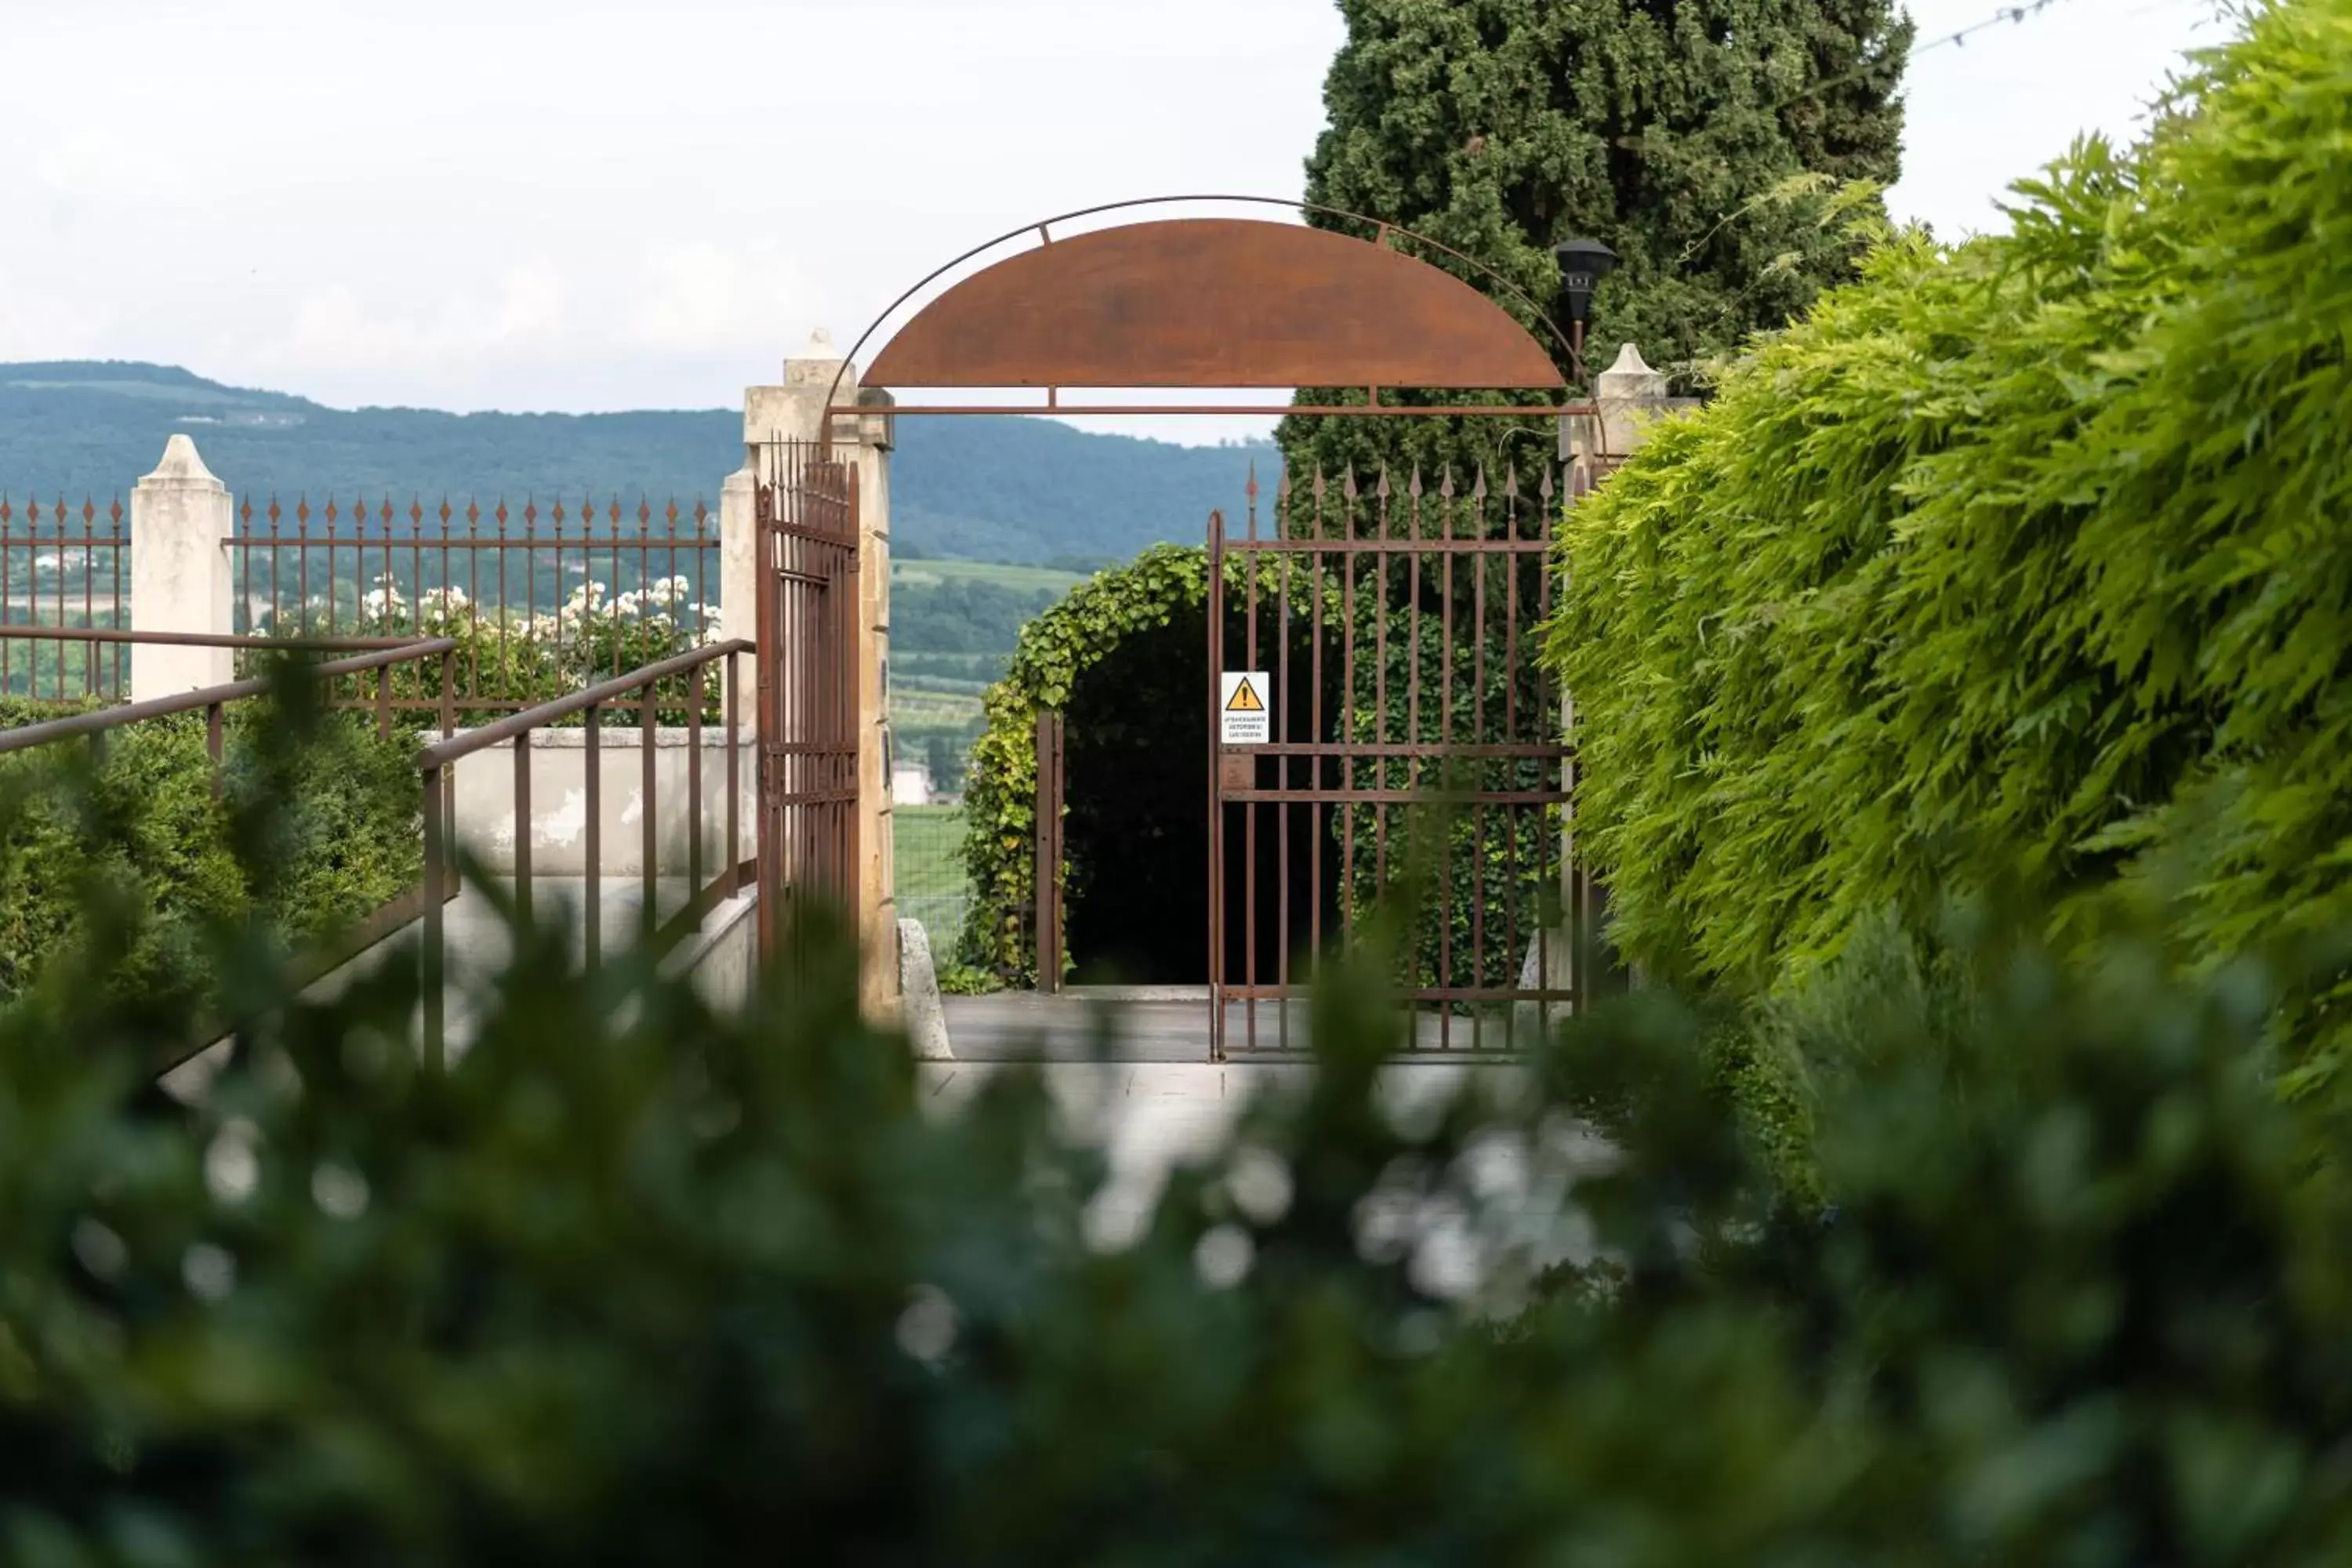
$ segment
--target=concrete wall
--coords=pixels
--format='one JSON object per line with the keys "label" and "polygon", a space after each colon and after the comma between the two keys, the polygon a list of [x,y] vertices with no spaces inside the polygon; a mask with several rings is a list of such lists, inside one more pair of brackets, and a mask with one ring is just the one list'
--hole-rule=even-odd
{"label": "concrete wall", "polygon": [[739,1013],[750,1005],[758,966],[756,891],[748,891],[717,909],[705,921],[700,931],[672,958],[667,967],[670,973],[690,975],[696,991],[711,1009],[725,1014]]}
{"label": "concrete wall", "polygon": [[[580,876],[587,869],[587,733],[583,728],[535,731],[530,738],[530,860],[535,875]],[[642,874],[645,812],[642,731],[606,728],[599,734],[599,819],[601,875],[615,878]],[[455,823],[459,842],[499,874],[514,871],[516,834],[514,750],[511,743],[463,759],[456,769]],[[656,874],[681,877],[688,871],[691,819],[688,732],[681,727],[655,731]],[[725,864],[727,738],[723,728],[703,734],[701,787],[706,879]],[[750,860],[756,854],[757,754],[748,734],[740,742],[738,805],[740,859]]]}

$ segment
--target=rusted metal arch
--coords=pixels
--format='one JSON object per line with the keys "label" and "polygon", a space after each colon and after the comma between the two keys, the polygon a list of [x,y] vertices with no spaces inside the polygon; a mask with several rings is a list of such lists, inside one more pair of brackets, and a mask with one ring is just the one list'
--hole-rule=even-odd
{"label": "rusted metal arch", "polygon": [[[1432,274],[1430,288],[1440,288],[1436,279],[1463,289],[1511,328],[1542,360],[1547,371],[1539,377],[1522,369],[1502,383],[1513,389],[1566,389],[1550,354],[1524,326],[1451,273],[1391,248],[1391,237],[1405,239],[1454,259],[1524,307],[1575,363],[1576,345],[1543,308],[1511,280],[1475,258],[1402,226],[1345,209],[1292,199],[1249,195],[1197,194],[1133,199],[1086,207],[1022,226],[972,247],[931,271],[891,302],[853,343],[827,392],[824,435],[829,441],[833,415],[853,416],[861,410],[837,403],[844,375],[875,337],[907,304],[943,277],[988,252],[1034,232],[1045,243],[1035,256],[1058,245],[1110,246],[1102,237],[1166,236],[1181,228],[1198,234],[1213,226],[1230,230],[1272,229],[1287,236],[1289,226],[1232,219],[1180,220],[1094,231],[1068,241],[1055,241],[1052,226],[1110,212],[1185,204],[1225,203],[1277,207],[1361,224],[1376,231],[1376,240],[1364,241],[1311,227],[1296,245],[1306,248],[1329,241],[1366,246]],[[1072,408],[1058,404],[1058,381],[1034,378],[1003,384],[926,379],[921,385],[1045,384],[1049,404],[1042,408],[897,407],[901,413],[1123,414],[1370,414],[1546,416],[1576,410],[1554,405],[1529,408],[1484,405],[1402,409],[1379,405],[1380,382],[1368,382],[1368,405],[1325,407],[1242,408],[1182,406]],[[991,268],[958,285],[926,311],[1022,259],[1016,258]],[[1355,378],[1321,375],[1281,384],[1316,385],[1355,384]],[[1150,384],[1179,385],[1238,384],[1232,381],[1161,380]],[[1139,384],[1096,379],[1088,384]],[[890,351],[886,350],[877,373],[887,364]],[[1426,381],[1389,384],[1437,384]]]}

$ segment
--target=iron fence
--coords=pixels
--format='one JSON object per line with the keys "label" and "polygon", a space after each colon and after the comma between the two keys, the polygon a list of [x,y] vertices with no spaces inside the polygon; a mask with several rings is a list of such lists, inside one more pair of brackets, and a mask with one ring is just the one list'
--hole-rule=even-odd
{"label": "iron fence", "polygon": [[898,806],[894,811],[895,899],[900,918],[914,920],[925,928],[936,961],[943,967],[952,963],[959,949],[961,932],[976,900],[972,881],[963,860],[967,817],[961,806]]}
{"label": "iron fence", "polygon": [[[713,641],[718,621],[719,537],[716,514],[705,504],[593,502],[464,503],[328,499],[316,506],[306,498],[241,502],[229,542],[237,629],[282,636],[427,633],[455,637],[462,647],[456,671],[460,707],[474,714],[519,711]],[[420,692],[397,699],[402,707],[433,707],[435,699]]]}
{"label": "iron fence", "polygon": [[[241,500],[229,540],[233,634],[288,640],[450,636],[461,645],[453,667],[457,701],[469,722],[529,708],[716,640],[720,541],[717,513],[703,501],[505,502],[326,499],[315,504],[307,497]],[[123,501],[20,500],[0,495],[0,626],[121,629],[131,625],[131,524]],[[131,686],[128,647],[85,639],[0,637],[0,696],[121,701]],[[445,693],[413,675],[394,682],[394,710],[438,711]],[[666,712],[684,700],[674,692],[663,699]]]}
{"label": "iron fence", "polygon": [[[129,623],[129,534],[122,503],[114,498],[102,512],[88,496],[77,508],[60,497],[48,503],[0,497],[0,627],[120,628]],[[117,700],[129,689],[128,648],[78,639],[0,637],[0,695],[67,700],[80,699]]]}

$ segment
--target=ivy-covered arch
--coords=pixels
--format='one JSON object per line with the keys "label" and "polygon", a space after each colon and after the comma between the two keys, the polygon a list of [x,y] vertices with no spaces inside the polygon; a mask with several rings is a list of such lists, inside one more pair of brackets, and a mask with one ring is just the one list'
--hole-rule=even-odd
{"label": "ivy-covered arch", "polygon": [[1163,544],[1150,548],[1129,564],[1100,572],[1024,627],[1005,677],[989,689],[984,700],[986,730],[974,747],[966,785],[967,834],[963,856],[976,896],[961,943],[962,961],[1016,984],[1034,981],[1037,956],[1028,918],[1035,895],[1036,717],[1041,710],[1065,707],[1082,675],[1138,633],[1166,628],[1181,611],[1202,609],[1206,601],[1206,552],[1202,548]]}
{"label": "ivy-covered arch", "polygon": [[[1206,552],[1203,548],[1163,544],[1150,547],[1129,564],[1100,572],[1024,627],[1006,674],[983,698],[986,728],[974,748],[967,780],[964,860],[976,897],[959,945],[960,961],[1015,985],[1034,983],[1037,969],[1032,921],[1035,893],[1036,721],[1041,710],[1070,710],[1087,674],[1132,648],[1133,638],[1165,631],[1181,616],[1205,615]],[[1181,664],[1151,666],[1150,678],[1175,668],[1196,679],[1206,700],[1205,647],[1189,640],[1165,656]],[[1261,599],[1281,592],[1303,613],[1310,595],[1306,574],[1298,574],[1282,587],[1273,574],[1260,571],[1255,587]],[[1223,563],[1230,604],[1248,590],[1249,564],[1237,554]],[[1083,884],[1089,869],[1075,839],[1065,869],[1071,884]],[[1176,711],[1171,722],[1181,728],[1206,722],[1204,705]],[[1340,612],[1336,586],[1326,584],[1326,615]],[[1192,738],[1206,766],[1206,730]],[[1230,618],[1227,637],[1238,636],[1238,618]],[[1073,756],[1082,743],[1081,731],[1073,731]]]}

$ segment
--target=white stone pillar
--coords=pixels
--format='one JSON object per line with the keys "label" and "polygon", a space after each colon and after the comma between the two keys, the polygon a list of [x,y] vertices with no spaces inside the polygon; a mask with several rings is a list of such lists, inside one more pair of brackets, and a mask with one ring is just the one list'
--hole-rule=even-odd
{"label": "white stone pillar", "polygon": [[728,477],[721,486],[719,511],[720,553],[719,595],[721,637],[723,640],[757,640],[757,605],[756,472],[749,464]]}
{"label": "white stone pillar", "polygon": [[[131,622],[133,630],[225,635],[233,629],[232,580],[227,542],[233,530],[233,506],[226,487],[207,469],[189,436],[173,434],[156,470],[138,481],[132,492]],[[232,649],[137,644],[131,654],[131,700],[138,701],[227,683],[235,679]]]}

